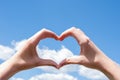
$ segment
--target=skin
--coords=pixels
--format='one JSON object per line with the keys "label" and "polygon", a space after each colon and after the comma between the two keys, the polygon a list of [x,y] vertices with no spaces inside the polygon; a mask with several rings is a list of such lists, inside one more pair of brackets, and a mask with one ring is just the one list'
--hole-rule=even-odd
{"label": "skin", "polygon": [[[27,40],[22,48],[13,56],[2,64],[0,66],[0,80],[7,80],[12,76],[18,72],[22,70],[30,69],[34,67],[41,66],[52,66],[59,69],[60,68],[65,65],[70,64],[78,64],[83,65],[87,67],[97,69],[101,71],[111,80],[120,80],[119,74],[120,72],[120,67],[113,61],[109,58],[93,43],[81,30],[74,27],[72,27],[64,32],[59,36],[58,36],[53,32],[49,30],[45,29],[40,30],[40,31],[31,37]],[[79,56],[67,58],[64,60],[59,64],[58,64],[53,61],[49,59],[43,59],[38,56],[36,49],[37,44],[43,39],[48,38],[53,38],[61,41],[68,37],[70,36],[74,37],[77,40],[79,47],[80,45],[81,51]]]}
{"label": "skin", "polygon": [[7,80],[16,73],[22,70],[28,69],[39,66],[47,66],[45,65],[49,66],[52,66],[56,68],[57,68],[58,65],[53,61],[52,60],[39,58],[36,50],[36,47],[40,40],[47,38],[53,38],[57,40],[58,38],[58,36],[54,33],[52,31],[45,29],[43,29],[41,30],[37,33],[28,39],[22,49],[18,51],[15,55],[8,60],[2,64],[0,66],[0,80]]}
{"label": "skin", "polygon": [[81,30],[74,27],[71,28],[62,33],[59,39],[62,41],[63,40],[69,36],[70,36],[74,37],[77,41],[81,49],[80,55],[76,57],[67,58],[60,63],[59,66],[60,67],[61,67],[68,64],[78,64],[83,65],[87,67],[96,69],[101,71],[111,80],[120,80],[120,67],[113,61],[109,58],[94,44]]}

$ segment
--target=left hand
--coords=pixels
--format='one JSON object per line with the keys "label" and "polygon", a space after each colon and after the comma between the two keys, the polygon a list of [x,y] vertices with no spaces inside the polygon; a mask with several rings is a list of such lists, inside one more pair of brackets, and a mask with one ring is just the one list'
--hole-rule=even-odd
{"label": "left hand", "polygon": [[38,56],[36,49],[36,47],[40,40],[47,38],[53,38],[57,40],[58,38],[58,37],[55,33],[51,31],[46,29],[43,29],[41,30],[37,33],[27,40],[22,49],[20,50],[12,57],[14,61],[15,60],[17,63],[18,66],[19,64],[19,68],[17,69],[22,70],[23,70],[39,66],[52,66],[56,68],[57,68],[57,63],[56,63],[53,61],[49,59],[43,59]]}

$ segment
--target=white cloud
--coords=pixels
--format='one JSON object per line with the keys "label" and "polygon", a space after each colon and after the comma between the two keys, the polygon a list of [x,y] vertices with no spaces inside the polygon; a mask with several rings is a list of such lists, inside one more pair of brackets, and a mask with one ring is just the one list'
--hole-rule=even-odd
{"label": "white cloud", "polygon": [[15,52],[13,49],[7,46],[0,45],[0,59],[2,60],[6,60],[12,56]]}
{"label": "white cloud", "polygon": [[[59,64],[62,60],[68,57],[74,56],[73,55],[73,53],[69,50],[63,46],[62,47],[61,49],[57,51],[55,50],[51,50],[48,48],[38,49],[38,53],[41,58],[45,58],[53,60],[57,63]],[[78,67],[79,66],[73,65],[69,65],[65,66],[59,69],[59,70],[52,67],[47,66],[43,67],[38,67],[47,72],[59,73],[61,72],[64,73],[71,72],[75,71],[73,72],[77,71]]]}
{"label": "white cloud", "polygon": [[[43,74],[33,76],[29,79],[27,80],[76,80],[78,79],[70,75],[62,73],[56,74],[45,73]],[[17,78],[13,77],[8,80],[25,80],[22,78]]]}
{"label": "white cloud", "polygon": [[76,78],[70,75],[66,74],[54,74],[44,73],[44,74],[33,76],[35,77],[30,78],[30,80],[78,80]]}
{"label": "white cloud", "polygon": [[26,41],[26,39],[20,41],[19,42],[13,41],[12,40],[12,45],[15,47],[13,49],[16,51],[20,50],[22,48]]}
{"label": "white cloud", "polygon": [[80,75],[92,80],[108,80],[108,78],[101,72],[97,70],[84,67],[85,66],[80,66],[79,69],[79,73]]}
{"label": "white cloud", "polygon": [[[47,66],[45,67],[38,67],[47,72],[58,73],[63,73],[76,72],[80,74],[80,76],[83,76],[89,79],[100,80],[108,80],[105,76],[104,74],[97,70],[92,69],[84,67],[85,66],[72,65],[68,65],[63,67],[59,70],[52,67]],[[63,46],[60,50],[56,51],[57,50],[51,50],[48,48],[39,49],[38,52],[40,57],[44,58],[48,58],[53,60],[57,62],[58,63],[62,61],[64,59],[68,57],[75,56],[72,52]]]}
{"label": "white cloud", "polygon": [[73,53],[68,49],[63,46],[62,47],[61,49],[57,51],[55,50],[50,50],[49,48],[45,48],[39,49],[38,47],[38,55],[42,58],[46,58],[54,60],[56,63],[59,63],[64,59],[68,57],[74,56],[73,55]]}
{"label": "white cloud", "polygon": [[8,80],[25,80],[21,78],[16,78],[12,77],[12,78]]}
{"label": "white cloud", "polygon": [[6,60],[10,58],[10,57],[14,55],[17,50],[20,50],[20,47],[21,49],[26,40],[23,40],[19,42],[12,41],[12,44],[11,44],[13,47],[6,46],[2,45],[0,45],[0,59],[2,60]]}
{"label": "white cloud", "polygon": [[[75,65],[68,65],[63,67],[59,70],[52,67],[46,66],[42,67],[38,67],[42,70],[46,72],[50,72],[51,73],[51,77],[52,76],[56,78],[53,79],[51,80],[57,79],[55,80],[59,80],[59,78],[57,78],[55,76],[59,77],[60,75],[61,77],[60,80],[64,79],[67,80],[78,80],[73,77],[70,78],[70,79],[66,77],[64,77],[61,75],[66,74],[66,76],[71,76],[67,74],[71,72],[77,73],[81,74],[80,75],[92,80],[107,80],[107,79],[101,72],[81,66]],[[48,58],[53,60],[58,63],[59,63],[64,59],[67,57],[75,56],[71,51],[63,46],[62,47],[61,49],[56,51],[57,50],[51,50],[48,48],[43,48],[41,49],[37,47],[39,57],[44,58]],[[19,42],[12,42],[12,46],[13,46],[15,47],[3,46],[5,45],[0,45],[0,58],[1,60],[5,60],[9,58],[14,54],[15,54],[15,51],[19,50],[22,46],[26,40],[23,40]],[[42,75],[45,75],[49,77],[50,75],[50,74],[42,74],[34,77],[34,75],[31,79],[31,80],[35,79],[33,80],[39,80],[43,79],[41,80],[45,79],[43,78],[44,76]],[[14,80],[24,80],[21,78],[14,78]],[[52,78],[48,78],[48,80],[49,80]],[[40,79],[37,78],[41,77],[40,78]],[[47,80],[46,77],[45,80]],[[56,73],[57,75],[54,74]]]}

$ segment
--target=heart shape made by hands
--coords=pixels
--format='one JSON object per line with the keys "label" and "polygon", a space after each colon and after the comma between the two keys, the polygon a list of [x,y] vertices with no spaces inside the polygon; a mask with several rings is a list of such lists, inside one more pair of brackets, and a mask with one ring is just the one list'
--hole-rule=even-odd
{"label": "heart shape made by hands", "polygon": [[[20,57],[26,61],[26,63],[30,64],[31,66],[26,65],[25,68],[25,69],[37,66],[53,66],[57,68],[60,68],[65,65],[70,64],[79,64],[89,67],[93,67],[95,66],[95,62],[94,62],[96,58],[96,53],[97,55],[100,51],[94,44],[80,29],[76,28],[72,27],[74,28],[71,28],[65,31],[59,36],[58,36],[53,32],[49,30],[44,29],[40,31],[28,39],[28,40],[24,48],[21,50],[20,51],[21,55]],[[79,47],[80,45],[80,55],[72,57],[67,58],[62,61],[58,64],[54,61],[50,59],[45,59],[39,58],[42,56],[38,56],[37,52],[36,51],[36,47],[41,40],[47,38],[55,38],[53,39],[61,41],[68,37],[71,36],[76,39],[76,42],[77,40]],[[73,45],[72,45],[73,47],[75,46]],[[22,51],[24,52],[21,53],[21,52]],[[27,54],[24,54],[25,53]]]}
{"label": "heart shape made by hands", "polygon": [[[85,51],[89,51],[88,46],[87,48],[86,43],[90,42],[89,41],[89,38],[79,29],[75,28],[71,28],[65,31],[59,36],[58,37],[55,33],[54,35],[47,34],[48,37],[45,38],[53,38],[57,40],[60,40],[61,41],[70,36],[74,37],[78,43],[81,49],[81,53],[80,51],[81,55],[68,58],[67,58],[60,62],[60,64],[57,64],[57,68],[59,68],[65,65],[70,64],[81,64],[87,66],[92,66],[90,65],[86,65],[89,64],[88,59],[89,61],[93,60],[89,57],[92,57],[89,55],[85,55],[85,53],[88,53]],[[49,63],[49,65],[53,65],[51,64]],[[45,37],[44,35],[43,37]]]}
{"label": "heart shape made by hands", "polygon": [[[69,50],[72,49],[76,48],[79,49],[78,45],[77,47],[76,44],[76,43],[74,39],[73,38],[68,38],[68,40],[64,41],[62,41],[62,45],[61,44],[61,42],[57,42],[54,40],[50,39],[46,39],[40,42],[42,43],[39,44],[44,45],[42,47],[38,48],[38,54],[40,58],[46,59],[50,59],[57,63],[59,65],[61,62],[62,61],[67,58],[75,56],[72,51],[73,50]],[[63,45],[65,41],[66,42],[67,42],[71,39],[72,39],[74,40],[70,40],[72,41],[68,43],[65,43],[66,46]],[[73,48],[68,49],[70,48],[67,48],[71,45],[76,45],[74,46],[76,47],[72,46]],[[59,48],[54,48],[54,47],[58,47]],[[52,43],[53,41],[54,43],[55,44]]]}

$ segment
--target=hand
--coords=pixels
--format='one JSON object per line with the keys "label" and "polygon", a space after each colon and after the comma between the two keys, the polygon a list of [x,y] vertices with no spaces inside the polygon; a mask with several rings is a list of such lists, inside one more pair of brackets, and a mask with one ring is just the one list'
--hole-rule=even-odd
{"label": "hand", "polygon": [[49,66],[52,66],[57,68],[57,63],[56,63],[53,61],[49,59],[45,59],[39,58],[36,50],[36,47],[40,40],[47,38],[53,38],[57,40],[58,38],[56,34],[51,31],[46,29],[43,29],[37,33],[27,40],[25,44],[22,49],[17,52],[13,57],[13,58],[18,59],[15,61],[18,61],[20,66],[19,67],[20,71],[21,70],[32,68],[38,66],[47,66],[45,65]]}
{"label": "hand", "polygon": [[43,29],[41,30],[26,41],[22,48],[23,49],[21,49],[13,56],[2,64],[0,66],[0,80],[7,80],[13,75],[18,72],[22,70],[28,69],[39,66],[52,66],[56,68],[58,67],[57,63],[56,63],[53,61],[49,59],[45,59],[39,58],[38,53],[37,55],[36,47],[40,40],[47,38],[53,38],[57,40],[58,38],[58,36],[54,33],[52,31],[45,29]]}
{"label": "hand", "polygon": [[81,51],[79,56],[68,58],[67,58],[64,60],[59,64],[59,68],[65,65],[70,64],[79,64],[92,68],[98,68],[98,65],[100,64],[98,64],[101,57],[101,56],[105,56],[100,49],[98,49],[95,45],[84,33],[84,32],[81,31],[81,30],[74,27],[71,28],[62,33],[60,37],[59,38],[60,40],[64,40],[66,37],[70,36],[74,37],[77,41],[81,49],[80,51]]}
{"label": "hand", "polygon": [[[22,70],[31,68],[39,66],[43,66],[47,65],[48,66],[52,66],[58,68],[59,68],[65,65],[70,64],[80,64],[88,67],[97,69],[101,71],[111,80],[120,80],[119,74],[120,72],[120,67],[113,62],[115,61],[113,61],[104,54],[92,41],[79,29],[72,27],[74,28],[71,28],[62,33],[59,37],[54,33],[52,31],[45,29],[43,29],[37,33],[27,40],[21,50],[20,50],[12,57],[8,60],[4,62],[4,63],[0,65],[0,80],[7,80],[13,75],[18,72]],[[64,40],[64,39],[69,36],[70,36],[74,37],[77,40],[79,45],[81,49],[80,51],[80,55],[79,56],[67,58],[60,63],[59,65],[53,61],[49,59],[45,59],[39,58],[36,49],[36,47],[40,40],[47,38],[53,38],[57,40]]]}
{"label": "hand", "polygon": [[91,68],[97,69],[101,71],[111,80],[120,80],[119,74],[120,72],[120,67],[112,60],[108,57],[93,43],[81,30],[74,27],[72,28],[71,28],[62,33],[60,37],[59,36],[59,40],[62,40],[69,36],[71,36],[75,38],[78,42],[79,45],[81,49],[80,51],[80,55],[79,56],[67,58],[64,60],[59,64],[59,68],[65,65],[70,64],[80,64],[85,66]]}

